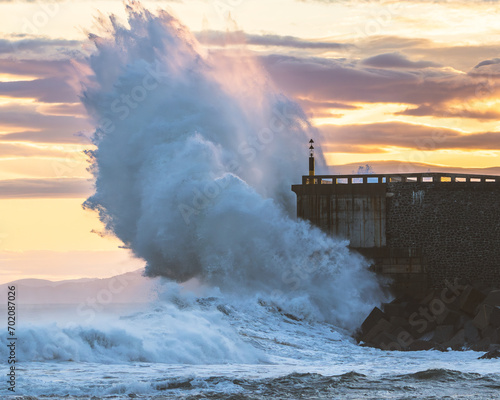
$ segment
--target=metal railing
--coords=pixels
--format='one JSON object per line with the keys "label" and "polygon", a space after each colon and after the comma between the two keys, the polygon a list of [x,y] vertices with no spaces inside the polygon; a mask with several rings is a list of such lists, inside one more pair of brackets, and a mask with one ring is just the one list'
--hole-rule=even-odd
{"label": "metal railing", "polygon": [[452,182],[461,183],[495,183],[500,184],[500,176],[488,175],[456,174],[440,173],[420,173],[416,174],[374,174],[352,175],[328,175],[302,176],[302,184],[350,184],[384,184],[398,182],[439,183],[437,182],[448,183]]}

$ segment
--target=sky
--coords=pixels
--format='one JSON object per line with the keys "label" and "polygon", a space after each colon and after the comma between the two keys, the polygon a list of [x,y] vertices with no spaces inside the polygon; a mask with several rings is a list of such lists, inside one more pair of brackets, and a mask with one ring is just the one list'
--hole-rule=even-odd
{"label": "sky", "polygon": [[[452,1],[428,0],[405,1],[323,0],[162,0],[142,2],[151,10],[164,8],[172,12],[193,32],[207,51],[217,54],[242,47],[260,63],[280,91],[299,102],[321,134],[321,144],[329,165],[344,170],[369,163],[376,172],[388,172],[384,166],[389,162],[408,172],[424,166],[428,170],[443,171],[459,168],[497,174],[500,165],[500,7],[495,0]],[[96,28],[96,21],[112,13],[123,19],[125,15],[123,3],[117,0],[13,1],[0,1],[0,283],[28,277],[55,280],[110,276],[140,268],[145,263],[132,257],[116,238],[100,236],[103,228],[95,215],[82,209],[81,203],[94,191],[84,150],[94,149],[90,139],[93,128],[79,99],[82,88],[79,76],[85,72],[84,60],[93,50],[86,36]]]}

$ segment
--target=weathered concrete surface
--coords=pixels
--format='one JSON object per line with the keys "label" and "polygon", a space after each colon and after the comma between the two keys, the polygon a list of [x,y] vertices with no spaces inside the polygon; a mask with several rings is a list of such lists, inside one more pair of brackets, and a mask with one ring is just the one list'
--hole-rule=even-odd
{"label": "weathered concrete surface", "polygon": [[[303,177],[303,185],[293,185],[292,189],[297,195],[297,216],[310,221],[330,235],[350,240],[350,247],[372,260],[374,270],[394,280],[393,289],[396,295],[409,294],[416,297],[431,287],[442,287],[457,278],[477,283],[482,287],[495,286],[500,288],[500,177],[488,176],[477,177],[462,175],[432,174],[375,175]],[[474,314],[472,298],[464,307],[468,307],[469,315]],[[495,299],[500,296],[498,292],[491,295]]]}

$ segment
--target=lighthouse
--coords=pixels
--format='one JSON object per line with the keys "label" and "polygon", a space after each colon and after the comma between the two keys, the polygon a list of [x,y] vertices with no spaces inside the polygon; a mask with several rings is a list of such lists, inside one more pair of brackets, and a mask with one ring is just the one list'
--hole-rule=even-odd
{"label": "lighthouse", "polygon": [[310,153],[309,158],[309,176],[314,176],[315,174],[315,170],[314,151],[314,145],[313,147],[314,142],[312,138],[309,142],[310,146],[309,149]]}

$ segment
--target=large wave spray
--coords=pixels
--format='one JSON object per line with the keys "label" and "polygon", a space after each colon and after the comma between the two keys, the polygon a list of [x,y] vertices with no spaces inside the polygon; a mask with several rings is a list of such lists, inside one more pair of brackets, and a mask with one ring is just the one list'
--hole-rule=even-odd
{"label": "large wave spray", "polygon": [[[222,291],[264,297],[290,312],[335,323],[351,329],[381,296],[378,283],[363,259],[350,253],[343,242],[335,241],[305,222],[293,220],[295,197],[289,187],[307,168],[306,147],[309,137],[317,135],[296,103],[277,93],[255,61],[247,53],[226,51],[210,52],[200,47],[193,35],[173,16],[164,11],[153,14],[133,2],[127,6],[129,27],[119,24],[113,16],[109,22],[102,21],[103,35],[89,35],[98,49],[89,61],[93,74],[81,98],[98,127],[94,139],[97,149],[92,155],[93,169],[96,179],[96,193],[85,202],[87,207],[98,211],[107,228],[147,262],[146,275],[160,275],[180,282],[195,276],[207,285],[219,287]],[[325,168],[323,157],[318,156],[318,168]]]}

